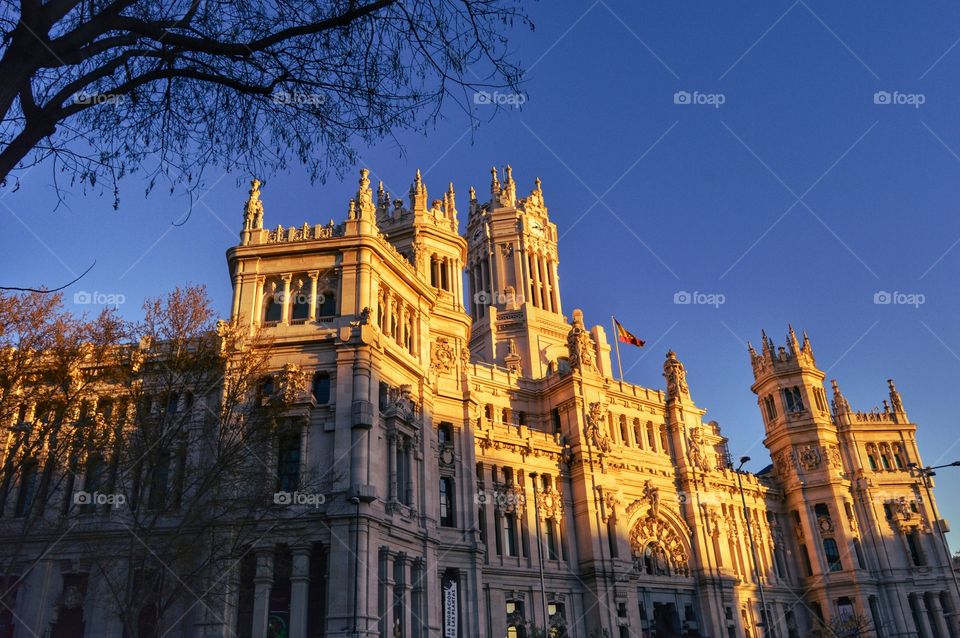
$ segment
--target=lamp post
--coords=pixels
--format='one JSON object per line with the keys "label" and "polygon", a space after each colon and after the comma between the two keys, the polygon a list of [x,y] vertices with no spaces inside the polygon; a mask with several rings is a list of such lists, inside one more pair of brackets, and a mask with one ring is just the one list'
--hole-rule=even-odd
{"label": "lamp post", "polygon": [[744,493],[741,474],[743,465],[747,462],[751,460],[749,456],[741,456],[739,465],[736,469],[738,484],[742,502],[747,530],[754,567],[754,573],[758,587],[761,606],[761,622],[756,624],[762,628],[762,636],[765,638],[768,636],[766,619],[767,619],[767,610],[761,578],[759,570],[759,566],[754,539],[753,537],[751,520]]}
{"label": "lamp post", "polygon": [[957,595],[957,599],[951,614],[954,618],[955,624],[960,618],[960,611],[957,607],[960,603],[960,588],[947,541],[930,487],[930,479],[937,474],[934,470],[949,467],[960,467],[960,460],[941,465],[921,467],[916,463],[911,463],[907,466],[921,477],[932,515],[946,555],[946,566],[950,573]]}

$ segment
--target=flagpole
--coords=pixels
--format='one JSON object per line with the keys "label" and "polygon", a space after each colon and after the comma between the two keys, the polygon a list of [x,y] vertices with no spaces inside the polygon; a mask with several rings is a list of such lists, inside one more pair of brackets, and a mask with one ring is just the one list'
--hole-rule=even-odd
{"label": "flagpole", "polygon": [[623,382],[623,376],[622,365],[619,347],[619,332],[617,328],[615,317],[611,315],[612,324],[618,365],[620,381]]}

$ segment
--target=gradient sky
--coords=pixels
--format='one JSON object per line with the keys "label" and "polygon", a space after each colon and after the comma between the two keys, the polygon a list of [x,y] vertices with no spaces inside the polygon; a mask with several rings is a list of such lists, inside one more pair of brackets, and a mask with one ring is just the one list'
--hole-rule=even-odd
{"label": "gradient sky", "polygon": [[[960,267],[960,122],[956,117],[960,94],[960,5],[944,1],[847,3],[808,0],[759,2],[675,3],[552,0],[528,4],[537,29],[516,31],[514,49],[527,68],[524,105],[496,114],[489,104],[473,107],[483,122],[476,130],[455,107],[426,135],[405,134],[362,151],[363,161],[341,181],[311,185],[301,170],[267,177],[263,190],[267,227],[343,220],[359,167],[368,166],[394,195],[405,194],[418,166],[433,198],[453,180],[464,224],[470,184],[486,196],[491,165],[511,164],[522,195],[540,175],[551,217],[560,227],[560,279],[564,311],[582,308],[588,323],[609,326],[612,313],[649,343],[645,349],[623,348],[625,377],[638,384],[661,388],[663,354],[672,347],[687,367],[692,396],[722,427],[735,457],[750,453],[754,472],[768,464],[745,341],[758,342],[761,327],[782,343],[788,322],[809,332],[819,366],[838,381],[855,409],[870,410],[886,398],[886,378],[894,377],[917,432],[926,465],[960,460],[955,405],[960,359],[958,271]],[[188,209],[187,197],[156,191],[145,199],[139,177],[124,179],[120,211],[112,210],[112,198],[67,188],[66,202],[56,210],[51,166],[30,170],[18,192],[0,192],[0,219],[5,249],[0,255],[0,284],[58,286],[97,260],[96,268],[66,294],[82,291],[125,296],[124,315],[138,317],[141,299],[189,282],[207,284],[219,311],[228,314],[231,291],[223,252],[237,241],[249,176],[207,171],[208,185],[184,227],[172,226]],[[940,471],[937,493],[943,517],[960,524],[960,467]],[[721,306],[674,304],[680,290],[724,296]],[[913,295],[920,305],[873,303],[879,290]],[[674,104],[677,91],[694,92],[721,104]],[[908,104],[875,104],[879,90]]]}

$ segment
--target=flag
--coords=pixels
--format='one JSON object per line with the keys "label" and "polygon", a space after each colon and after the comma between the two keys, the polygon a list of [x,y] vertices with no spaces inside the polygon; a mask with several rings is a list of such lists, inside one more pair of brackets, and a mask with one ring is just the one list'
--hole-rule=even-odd
{"label": "flag", "polygon": [[640,339],[624,328],[618,320],[614,319],[617,332],[617,337],[619,341],[639,347],[643,347],[645,344],[644,340]]}

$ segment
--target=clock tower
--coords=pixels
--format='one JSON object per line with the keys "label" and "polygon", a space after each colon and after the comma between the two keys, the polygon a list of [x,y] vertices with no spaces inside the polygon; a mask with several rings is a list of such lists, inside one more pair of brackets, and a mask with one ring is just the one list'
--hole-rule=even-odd
{"label": "clock tower", "polygon": [[476,359],[505,367],[524,376],[539,378],[549,373],[567,353],[566,336],[569,328],[562,314],[558,274],[557,228],[549,219],[539,178],[528,196],[518,199],[511,167],[507,166],[500,177],[496,168],[491,169],[490,200],[485,203],[479,203],[472,188],[467,233],[468,248],[467,277],[472,320],[471,352]]}

